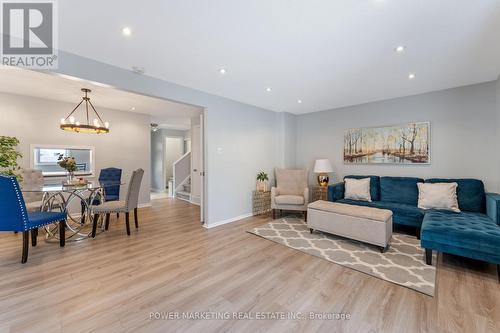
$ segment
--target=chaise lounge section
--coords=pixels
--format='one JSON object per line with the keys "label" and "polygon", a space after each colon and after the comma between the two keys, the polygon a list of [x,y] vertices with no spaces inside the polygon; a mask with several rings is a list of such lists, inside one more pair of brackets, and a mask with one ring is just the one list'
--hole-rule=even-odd
{"label": "chaise lounge section", "polygon": [[[426,251],[426,264],[432,264],[432,251],[448,253],[497,264],[498,278],[500,282],[500,195],[491,193],[485,193],[484,185],[482,181],[475,179],[426,179],[407,177],[394,177],[360,176],[345,176],[345,178],[370,178],[370,190],[372,202],[346,199],[344,197],[344,182],[338,183],[328,187],[328,201],[386,209],[393,211],[393,224],[417,227],[417,234],[421,239],[421,245]],[[418,182],[433,183],[445,183],[454,182],[458,183],[457,194],[460,212],[456,212],[441,210],[424,210],[417,207],[418,199]]]}

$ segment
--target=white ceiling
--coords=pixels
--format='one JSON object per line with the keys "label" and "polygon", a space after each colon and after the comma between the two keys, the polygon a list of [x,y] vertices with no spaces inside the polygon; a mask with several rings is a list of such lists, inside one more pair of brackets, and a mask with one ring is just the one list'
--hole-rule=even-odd
{"label": "white ceiling", "polygon": [[84,87],[92,90],[89,96],[96,109],[105,108],[129,112],[148,114],[152,116],[151,121],[159,124],[161,128],[167,128],[185,130],[190,129],[190,118],[198,115],[202,112],[200,108],[119,90],[112,87],[95,82],[91,82],[66,76],[44,74],[39,72],[0,66],[0,92],[36,97],[77,104],[83,95],[80,89]]}
{"label": "white ceiling", "polygon": [[[59,0],[59,44],[61,49],[127,69],[136,66],[145,67],[146,74],[183,85],[276,111],[286,111],[298,114],[494,80],[500,72],[500,1],[496,0],[275,0],[176,0],[135,1]],[[407,46],[407,51],[400,56],[392,50],[400,44]],[[126,26],[132,29],[131,37],[122,36],[121,29]],[[223,66],[228,72],[223,76],[217,71]],[[414,80],[408,80],[408,73],[417,73]],[[265,92],[265,87],[272,87],[272,93]]]}

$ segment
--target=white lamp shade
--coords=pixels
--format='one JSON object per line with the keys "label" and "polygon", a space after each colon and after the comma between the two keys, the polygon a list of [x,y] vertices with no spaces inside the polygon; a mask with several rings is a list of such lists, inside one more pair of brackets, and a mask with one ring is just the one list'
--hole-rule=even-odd
{"label": "white lamp shade", "polygon": [[328,173],[333,172],[333,169],[331,164],[329,160],[327,159],[319,159],[315,161],[314,169],[314,173]]}

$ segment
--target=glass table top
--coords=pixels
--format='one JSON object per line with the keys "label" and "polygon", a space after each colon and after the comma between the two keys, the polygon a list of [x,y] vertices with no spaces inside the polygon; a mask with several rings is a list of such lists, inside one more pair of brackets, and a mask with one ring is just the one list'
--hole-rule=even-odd
{"label": "glass table top", "polygon": [[25,186],[21,185],[21,192],[61,192],[85,190],[96,190],[105,187],[109,187],[125,185],[125,183],[121,182],[101,182],[94,180],[92,181],[88,181],[84,184],[67,184],[62,182],[58,184],[57,183],[51,184],[45,184],[37,186],[33,185],[29,185]]}

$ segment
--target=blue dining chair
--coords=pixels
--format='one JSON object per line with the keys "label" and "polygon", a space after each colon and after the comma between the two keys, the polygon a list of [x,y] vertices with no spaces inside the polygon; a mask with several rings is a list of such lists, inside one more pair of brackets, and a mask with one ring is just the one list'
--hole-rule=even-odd
{"label": "blue dining chair", "polygon": [[120,189],[120,185],[122,173],[122,169],[111,167],[109,168],[101,169],[100,174],[98,179],[100,183],[104,185],[105,197],[105,201],[119,201]]}
{"label": "blue dining chair", "polygon": [[67,216],[66,212],[38,212],[28,213],[25,204],[22,193],[16,178],[12,176],[4,176],[0,175],[0,231],[11,231],[23,233],[23,238],[22,263],[27,263],[29,244],[29,236],[31,230],[32,246],[36,246],[36,239],[38,232],[38,228],[53,223],[59,223],[60,246],[65,247],[65,234],[66,220]]}
{"label": "blue dining chair", "polygon": [[[122,169],[111,167],[102,169],[101,169],[98,180],[103,185],[104,189],[104,201],[119,201],[120,191],[120,186],[122,171]],[[101,198],[97,196],[93,200],[91,203],[89,198],[86,202],[91,205],[97,205],[101,204]],[[85,206],[82,202],[82,216],[85,220]],[[119,217],[119,214],[116,215]]]}

